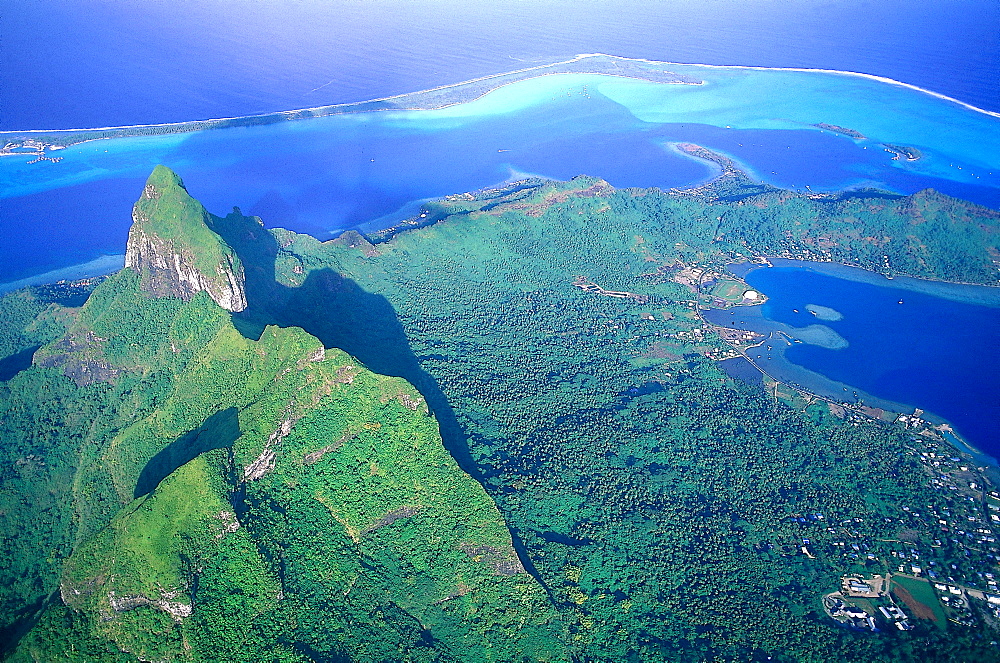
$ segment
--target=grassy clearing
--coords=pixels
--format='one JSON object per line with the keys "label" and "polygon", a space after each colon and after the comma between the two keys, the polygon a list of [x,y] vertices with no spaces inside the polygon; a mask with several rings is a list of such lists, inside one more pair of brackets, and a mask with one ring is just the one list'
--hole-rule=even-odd
{"label": "grassy clearing", "polygon": [[915,618],[933,621],[939,628],[947,629],[947,621],[945,612],[929,582],[926,580],[893,575],[891,592],[908,607],[911,614]]}

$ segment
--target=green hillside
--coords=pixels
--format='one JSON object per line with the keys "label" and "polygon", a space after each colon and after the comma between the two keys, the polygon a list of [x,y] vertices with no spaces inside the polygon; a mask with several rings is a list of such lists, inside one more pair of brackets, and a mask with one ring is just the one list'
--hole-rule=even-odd
{"label": "green hillside", "polygon": [[[906,632],[881,621],[879,633],[846,628],[825,613],[822,597],[838,590],[845,574],[897,573],[904,560],[939,569],[968,592],[981,590],[1000,550],[943,536],[937,514],[982,528],[990,521],[980,488],[989,480],[932,429],[907,429],[766,381],[763,388],[727,376],[716,360],[733,352],[721,333],[698,318],[725,263],[775,254],[842,260],[897,273],[980,282],[995,282],[995,214],[929,191],[905,198],[874,192],[806,197],[750,183],[735,175],[695,192],[617,191],[597,178],[535,184],[429,202],[421,219],[366,239],[354,231],[330,242],[262,226],[256,217],[211,215],[190,198],[175,174],[158,167],[138,205],[137,228],[161,241],[144,244],[144,259],[68,300],[33,290],[0,299],[7,357],[23,354],[0,379],[0,538],[0,604],[8,659],[16,661],[891,661],[997,661],[997,621],[977,598],[967,625],[919,620]],[[183,274],[210,275],[219,264],[240,265],[246,308],[225,310],[209,288],[192,291],[160,250],[182,254]],[[954,457],[965,471],[927,463]]]}
{"label": "green hillside", "polygon": [[[984,587],[978,573],[992,563],[988,548],[937,546],[934,520],[915,520],[901,507],[915,505],[986,519],[981,504],[965,503],[928,483],[928,471],[917,459],[932,439],[783,389],[763,391],[728,377],[709,356],[723,356],[729,346],[700,320],[695,309],[712,299],[678,279],[686,269],[718,273],[735,258],[779,253],[807,258],[819,227],[861,226],[862,238],[875,231],[919,233],[928,250],[922,263],[905,248],[890,257],[894,265],[911,258],[912,274],[986,281],[995,277],[984,229],[995,222],[991,212],[934,193],[905,198],[879,194],[813,198],[731,181],[698,193],[613,189],[598,179],[456,197],[427,205],[425,227],[383,233],[374,244],[354,233],[326,243],[281,230],[263,247],[234,216],[216,228],[243,255],[268,269],[269,288],[251,288],[249,318],[302,326],[329,345],[343,347],[380,372],[406,377],[438,408],[444,442],[457,458],[468,458],[516,532],[561,609],[575,616],[574,639],[594,660],[711,660],[771,656],[776,660],[916,660],[927,647],[944,652],[933,629],[866,635],[846,631],[824,615],[820,597],[838,588],[842,573],[896,570],[896,556],[916,547],[940,564],[954,564],[964,582]],[[996,656],[979,632],[955,647],[992,661]],[[940,211],[911,231],[910,210],[931,198]],[[843,237],[828,252],[878,264]],[[959,224],[977,239],[945,228]]]}
{"label": "green hillside", "polygon": [[[39,469],[30,477],[21,463],[16,491],[25,501],[5,511],[9,534],[26,551],[37,545],[53,546],[53,554],[29,568],[9,568],[10,576],[37,575],[35,595],[6,596],[12,605],[56,592],[37,624],[22,640],[13,660],[308,660],[317,651],[329,660],[392,660],[412,649],[412,660],[511,660],[523,654],[534,660],[563,660],[562,626],[542,587],[520,566],[502,517],[480,485],[460,470],[441,445],[436,423],[418,392],[402,380],[373,374],[344,352],[326,348],[300,329],[268,327],[256,341],[245,338],[204,292],[187,301],[146,295],[135,272],[126,269],[99,285],[64,337],[37,351],[34,365],[4,387],[5,422],[13,428],[6,454],[37,450]],[[43,491],[54,495],[42,503],[27,500]],[[54,415],[72,425],[54,428]]]}

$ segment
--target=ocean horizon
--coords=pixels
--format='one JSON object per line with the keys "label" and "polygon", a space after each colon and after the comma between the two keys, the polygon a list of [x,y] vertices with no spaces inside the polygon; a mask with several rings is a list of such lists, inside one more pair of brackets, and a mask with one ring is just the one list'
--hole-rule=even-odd
{"label": "ocean horizon", "polygon": [[[492,186],[526,175],[565,180],[583,174],[602,177],[617,187],[683,187],[711,178],[712,168],[672,149],[677,142],[693,142],[728,156],[758,181],[803,192],[874,188],[905,194],[928,188],[1000,209],[1000,134],[996,115],[930,92],[868,76],[791,68],[729,67],[656,63],[701,85],[668,84],[596,73],[564,73],[531,77],[501,85],[471,100],[420,110],[405,110],[408,96],[396,98],[399,108],[357,111],[276,123],[86,141],[44,153],[57,160],[38,162],[36,154],[11,154],[0,157],[0,204],[5,218],[16,219],[0,243],[0,284],[123,252],[130,205],[146,176],[158,162],[174,168],[210,210],[223,215],[234,205],[263,219],[266,224],[329,239],[345,229],[401,220],[420,201]],[[886,145],[911,145],[923,155],[918,161],[901,160]],[[862,140],[823,127],[845,126]],[[472,83],[447,86],[457,90]]]}
{"label": "ocean horizon", "polygon": [[[990,0],[966,0],[915,4],[901,0],[867,4],[844,0],[805,0],[796,3],[720,0],[691,7],[689,2],[661,3],[542,0],[529,12],[518,2],[471,7],[451,0],[421,0],[411,3],[302,0],[296,3],[253,3],[236,12],[232,3],[145,3],[141,8],[122,0],[68,0],[53,8],[44,3],[13,3],[4,10],[4,67],[0,72],[0,131],[134,125],[242,116],[392,96],[568,58],[573,54],[600,52],[658,61],[853,71],[890,78],[937,92],[988,110],[1000,111],[1000,47],[993,33],[1000,22],[1000,6]],[[39,38],[53,42],[40,49]]]}
{"label": "ocean horizon", "polygon": [[0,15],[0,406],[4,419],[0,649],[3,659],[544,662],[792,661],[1000,661],[1000,101],[1000,0],[405,0],[7,0]]}

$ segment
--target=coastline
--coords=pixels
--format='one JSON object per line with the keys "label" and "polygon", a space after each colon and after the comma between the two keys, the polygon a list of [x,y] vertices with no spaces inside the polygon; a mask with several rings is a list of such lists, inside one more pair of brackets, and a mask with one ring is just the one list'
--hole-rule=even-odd
{"label": "coastline", "polygon": [[[558,62],[489,75],[442,86],[374,99],[240,116],[168,123],[140,124],[109,127],[62,129],[35,129],[0,131],[0,139],[9,146],[19,139],[36,143],[44,143],[43,137],[50,140],[67,139],[60,142],[47,143],[42,149],[67,147],[92,140],[136,136],[147,136],[193,132],[208,129],[266,124],[361,112],[437,110],[474,101],[498,89],[514,83],[550,75],[573,74],[606,75],[665,84],[702,85],[703,81],[661,69],[670,64],[599,54],[589,54]],[[34,153],[0,151],[0,156]],[[71,134],[84,134],[77,139]],[[410,103],[424,99],[425,103]]]}
{"label": "coastline", "polygon": [[105,255],[85,263],[65,267],[13,281],[0,284],[0,295],[29,286],[45,285],[62,281],[71,281],[111,274],[123,268],[124,264],[124,254],[114,254],[112,255]]}
{"label": "coastline", "polygon": [[765,259],[773,266],[799,267],[814,272],[847,280],[888,288],[920,293],[957,302],[1000,309],[1000,286],[914,277],[903,274],[897,274],[890,277],[871,271],[859,266],[840,263],[812,261],[766,256]]}
{"label": "coastline", "polygon": [[1000,118],[1000,111],[990,111],[962,101],[941,93],[890,78],[861,72],[816,68],[774,67],[769,67],[746,65],[720,65],[693,63],[676,63],[670,62],[665,64],[676,66],[686,66],[704,68],[727,69],[739,69],[763,71],[781,71],[811,73],[825,73],[839,75],[859,77],[908,89],[926,94],[942,100],[954,103],[969,110],[990,116]]}
{"label": "coastline", "polygon": [[698,193],[724,180],[744,181],[758,186],[776,188],[769,184],[758,174],[746,164],[718,149],[711,150],[700,145],[688,142],[671,141],[662,144],[667,150],[682,157],[707,165],[711,174],[705,178],[683,186],[669,188],[669,192],[689,195]]}
{"label": "coastline", "polygon": [[[0,131],[0,136],[7,144],[18,138],[37,141],[42,136],[54,139],[72,134],[91,134],[75,140],[52,143],[46,147],[66,147],[91,140],[139,135],[155,135],[192,132],[207,129],[273,123],[348,113],[393,110],[433,110],[473,101],[504,86],[542,76],[574,73],[615,76],[668,84],[701,85],[706,82],[692,79],[683,73],[653,69],[665,67],[684,67],[727,70],[776,71],[827,74],[858,77],[915,91],[956,104],[966,109],[1000,119],[1000,112],[986,110],[940,93],[894,79],[865,73],[839,70],[743,65],[722,65],[657,61],[643,58],[630,58],[600,53],[587,53],[559,62],[523,68],[427,89],[361,101],[277,111],[259,114],[168,123],[126,125],[109,127],[61,129],[29,129]],[[472,93],[430,104],[404,105],[400,102],[459,90],[463,88],[475,88]],[[0,156],[31,153],[2,151]],[[599,67],[620,69],[627,71],[599,71]],[[591,68],[574,69],[582,65],[596,65]],[[111,134],[94,136],[94,133]]]}
{"label": "coastline", "polygon": [[[947,443],[960,451],[973,455],[977,464],[1000,468],[1000,460],[979,449],[958,432],[950,421],[932,412],[911,405],[880,398],[853,386],[833,380],[784,358],[784,351],[792,345],[778,332],[772,332],[761,343],[743,349],[741,356],[763,376],[798,392],[805,397],[818,399],[866,417],[877,418],[870,412],[865,412],[863,408],[875,408],[894,415],[893,423],[901,416],[911,417],[918,416],[930,424]],[[765,368],[765,361],[760,361],[768,350],[772,353],[778,361],[767,362],[767,366],[777,367],[779,370]],[[724,325],[703,317],[704,321],[714,327],[729,328]],[[755,350],[762,350],[758,356],[750,354]]]}
{"label": "coastline", "polygon": [[[664,67],[700,67],[716,69],[740,69],[770,71],[819,72],[859,76],[882,82],[891,82],[939,97],[948,98],[916,87],[871,75],[831,70],[712,65],[689,65],[589,54],[565,62],[528,67],[504,74],[493,75],[413,93],[408,93],[370,102],[360,102],[241,118],[156,125],[136,125],[130,128],[162,128],[166,134],[239,125],[224,123],[244,119],[278,122],[324,116],[319,111],[329,111],[329,115],[344,113],[364,113],[379,110],[397,111],[438,109],[473,101],[507,85],[551,75],[574,74],[627,77],[624,66],[612,71],[566,71],[558,69],[567,63],[594,64],[589,58],[600,57],[602,63],[617,67],[624,62],[635,75],[629,78],[640,80],[652,80],[638,75],[643,72],[635,63],[649,63],[661,68],[660,74],[672,77],[667,83],[697,84],[689,80],[684,80],[675,72],[663,71]],[[855,265],[823,262],[797,261],[786,258],[765,258],[777,265],[807,263],[812,270],[851,280],[870,283],[878,286],[912,290],[957,301],[1000,308],[1000,288],[902,276],[887,277]],[[671,141],[663,144],[666,149],[707,165],[709,172],[707,179],[671,191],[678,193],[693,194],[725,177],[734,177],[759,184],[760,180],[746,166],[720,151],[711,151],[691,143]],[[90,276],[87,270],[103,259],[82,265],[72,266],[0,285],[0,293],[30,285]],[[407,219],[397,220],[413,210],[414,200],[395,211],[367,222],[371,224],[396,223],[383,230],[408,229]],[[76,134],[81,143],[126,135],[97,135],[101,130],[89,130],[91,134],[78,130],[61,130],[60,134]],[[424,105],[374,107],[375,102],[401,101],[429,102]],[[100,267],[105,274],[122,266],[113,262]],[[980,296],[981,288],[991,288],[987,296]],[[58,149],[58,146],[43,146],[39,150]],[[781,345],[780,338],[776,337],[768,341]],[[433,219],[422,219],[414,223],[430,223]],[[31,155],[23,151],[7,153]],[[866,403],[873,403],[871,398],[863,398]],[[205,126],[218,121],[218,126]],[[312,111],[316,114],[296,115]],[[1000,115],[983,111],[989,115]]]}
{"label": "coastline", "polygon": [[[942,416],[916,406],[881,398],[854,386],[834,380],[785,358],[784,353],[796,341],[822,346],[804,335],[813,325],[803,328],[792,328],[786,324],[764,318],[760,311],[754,310],[758,319],[736,326],[720,319],[725,309],[697,311],[702,320],[713,327],[727,329],[747,329],[765,335],[759,343],[740,349],[740,356],[767,378],[793,389],[804,396],[819,399],[865,416],[879,418],[863,408],[875,408],[895,415],[894,422],[901,416],[921,418],[947,443],[962,452],[971,454],[977,464],[1000,469],[1000,459],[984,452],[956,430],[954,424]],[[733,263],[726,268],[741,280],[751,272],[764,267],[793,267],[850,281],[914,292],[962,303],[1000,309],[1000,287],[897,276],[891,278],[856,266],[836,263],[758,256],[751,261]],[[978,290],[981,297],[974,296],[973,290]]]}

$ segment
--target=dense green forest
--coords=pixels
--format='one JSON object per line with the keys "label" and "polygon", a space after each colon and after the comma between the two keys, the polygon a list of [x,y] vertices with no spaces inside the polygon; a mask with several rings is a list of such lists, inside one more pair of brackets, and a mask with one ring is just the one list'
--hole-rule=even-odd
{"label": "dense green forest", "polygon": [[952,538],[943,522],[989,524],[988,485],[966,455],[912,429],[731,378],[710,357],[730,346],[698,318],[699,293],[676,274],[766,255],[828,259],[918,276],[995,283],[996,213],[928,191],[905,198],[877,192],[806,196],[752,184],[735,172],[697,191],[617,190],[597,179],[536,183],[428,203],[421,218],[368,239],[352,232],[326,243],[282,230],[265,231],[255,217],[210,215],[188,197],[179,180],[157,169],[145,200],[180,201],[139,220],[149,234],[166,223],[174,243],[233,250],[244,272],[247,309],[230,314],[203,292],[150,292],[148,266],[111,276],[77,310],[20,292],[0,301],[9,354],[32,348],[33,361],[0,384],[4,431],[3,532],[5,548],[0,595],[12,660],[509,661],[972,661],[999,660],[996,618],[983,599],[965,609],[935,607],[952,620],[913,617],[913,630],[847,628],[825,614],[822,600],[849,573],[911,573],[916,561],[950,584],[981,593],[997,564],[995,543]]}
{"label": "dense green forest", "polygon": [[[466,445],[488,489],[523,540],[543,580],[581,622],[577,636],[590,656],[688,660],[720,656],[745,657],[755,650],[794,660],[872,660],[881,655],[902,657],[915,637],[858,638],[825,621],[818,598],[849,569],[881,570],[886,561],[858,564],[831,545],[844,536],[789,517],[820,512],[829,522],[853,521],[851,540],[881,547],[877,560],[891,559],[891,543],[910,523],[900,506],[943,501],[905,446],[913,443],[903,428],[864,418],[841,421],[821,402],[800,413],[776,403],[759,390],[732,380],[702,355],[723,345],[695,316],[696,295],[658,270],[661,265],[721,266],[737,255],[802,255],[819,227],[838,229],[838,223],[865,224],[860,232],[906,228],[928,246],[928,257],[907,263],[915,275],[988,281],[997,275],[984,249],[990,213],[929,192],[909,198],[853,197],[814,199],[731,181],[697,194],[666,195],[654,190],[616,192],[599,180],[580,178],[571,183],[443,201],[426,209],[438,222],[373,245],[358,236],[321,244],[310,238],[280,233],[274,263],[284,289],[257,306],[365,359],[366,344],[382,372],[396,371],[419,386],[433,382],[456,414],[455,427],[442,430],[453,446]],[[572,287],[580,275],[608,290],[639,295],[633,298],[608,297]],[[960,554],[957,563],[971,579],[992,560]],[[392,344],[379,338],[399,325],[408,344]],[[858,264],[877,267],[881,260],[840,248]],[[797,553],[803,537],[819,550],[816,561]],[[306,301],[319,302],[321,314],[303,313]],[[391,306],[373,306],[371,292],[383,295]],[[891,254],[891,264],[903,264],[909,251]],[[933,530],[927,526],[919,540],[932,546]],[[942,229],[943,224],[967,229],[968,234]],[[916,212],[927,218],[918,225],[908,219]],[[972,265],[960,275],[947,270]]]}
{"label": "dense green forest", "polygon": [[[419,393],[402,380],[373,374],[342,351],[326,348],[302,330],[268,327],[258,338],[246,339],[204,291],[187,298],[150,296],[139,287],[144,277],[128,268],[99,285],[60,338],[34,352],[34,364],[3,384],[0,399],[4,421],[4,615],[9,639],[21,638],[12,660],[282,660],[519,660],[565,660],[563,619],[539,583],[521,567],[502,516],[480,485],[458,468],[441,443],[435,422]],[[182,241],[186,223],[195,223],[193,237],[205,237],[201,208],[192,206],[174,227]],[[162,202],[180,191],[157,191]]]}

